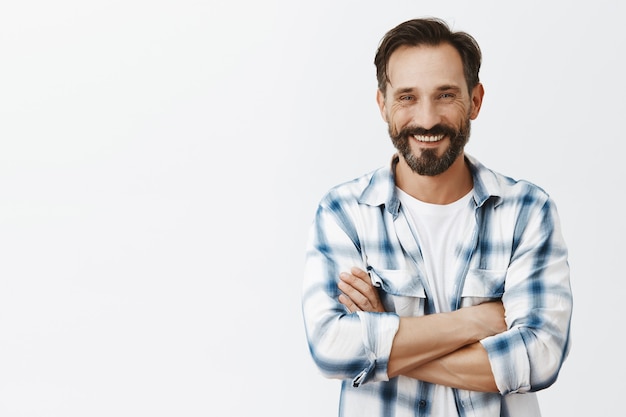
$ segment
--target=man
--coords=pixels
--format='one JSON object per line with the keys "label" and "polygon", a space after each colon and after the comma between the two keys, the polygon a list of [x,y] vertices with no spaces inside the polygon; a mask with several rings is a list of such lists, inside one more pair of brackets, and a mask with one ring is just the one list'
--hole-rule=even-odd
{"label": "man", "polygon": [[414,19],[394,27],[382,39],[375,58],[378,82],[377,102],[397,152],[390,165],[331,189],[319,204],[307,247],[302,302],[304,323],[312,357],[325,377],[342,379],[339,416],[539,416],[536,392],[553,384],[569,351],[569,334],[572,304],[567,253],[555,205],[542,189],[526,181],[516,181],[488,169],[463,151],[470,134],[470,122],[478,116],[485,91],[479,80],[481,52],[473,37],[463,32],[453,32],[439,19]]}

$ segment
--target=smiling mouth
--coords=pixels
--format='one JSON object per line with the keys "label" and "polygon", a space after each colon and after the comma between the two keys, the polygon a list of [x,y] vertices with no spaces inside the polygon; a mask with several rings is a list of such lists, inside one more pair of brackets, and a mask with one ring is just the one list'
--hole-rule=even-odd
{"label": "smiling mouth", "polygon": [[413,135],[413,136],[417,141],[430,143],[437,142],[441,140],[446,136],[442,134],[440,135]]}

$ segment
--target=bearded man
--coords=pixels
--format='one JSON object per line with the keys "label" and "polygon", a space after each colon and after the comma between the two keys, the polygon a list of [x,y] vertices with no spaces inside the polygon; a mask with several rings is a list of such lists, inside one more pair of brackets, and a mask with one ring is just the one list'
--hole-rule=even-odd
{"label": "bearded man", "polygon": [[338,416],[540,416],[536,392],[553,385],[569,351],[572,308],[568,254],[554,202],[543,189],[527,181],[515,180],[490,170],[464,151],[470,132],[471,121],[478,117],[485,92],[479,77],[482,54],[475,38],[464,32],[453,32],[443,20],[431,18],[409,20],[390,30],[381,41],[374,60],[378,81],[377,102],[396,150],[389,165],[332,188],[320,201],[307,244],[302,300],[304,324],[312,358],[324,376],[342,380]]}

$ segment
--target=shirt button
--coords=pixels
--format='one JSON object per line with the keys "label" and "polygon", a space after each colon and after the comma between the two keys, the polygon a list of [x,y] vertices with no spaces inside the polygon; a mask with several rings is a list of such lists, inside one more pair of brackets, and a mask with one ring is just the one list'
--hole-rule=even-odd
{"label": "shirt button", "polygon": [[421,407],[425,407],[426,405],[426,401],[424,400],[420,400],[419,402],[419,406]]}

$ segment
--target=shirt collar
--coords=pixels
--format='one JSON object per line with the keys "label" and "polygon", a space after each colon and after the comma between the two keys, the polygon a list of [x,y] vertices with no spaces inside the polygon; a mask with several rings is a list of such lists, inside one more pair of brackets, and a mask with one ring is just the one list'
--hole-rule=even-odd
{"label": "shirt collar", "polygon": [[[395,169],[399,159],[398,155],[394,154],[389,165],[374,171],[369,183],[362,193],[359,199],[359,203],[374,206],[379,206],[384,205],[389,213],[395,218],[398,214],[400,206],[400,202],[395,185]],[[477,207],[482,206],[488,199],[492,198],[496,199],[495,205],[497,206],[501,200],[501,186],[495,173],[488,169],[472,156],[465,154],[465,158],[473,177],[474,188],[473,193],[473,198]]]}

